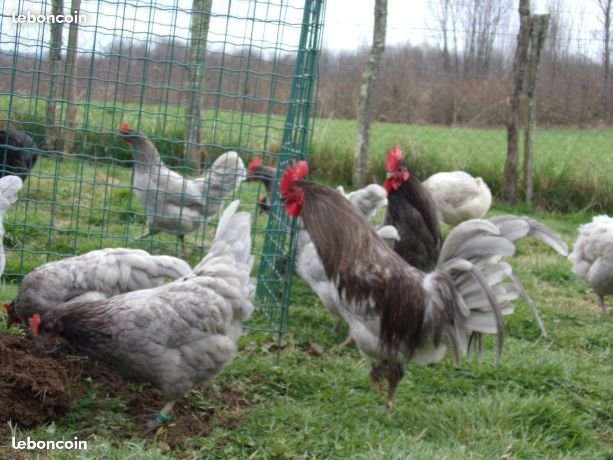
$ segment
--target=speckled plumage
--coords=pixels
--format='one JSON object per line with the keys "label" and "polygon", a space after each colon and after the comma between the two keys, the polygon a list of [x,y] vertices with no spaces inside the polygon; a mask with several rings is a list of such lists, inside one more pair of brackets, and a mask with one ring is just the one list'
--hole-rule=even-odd
{"label": "speckled plumage", "polygon": [[173,401],[194,385],[206,382],[215,377],[231,359],[236,351],[236,343],[242,332],[242,323],[252,314],[254,289],[249,277],[254,262],[251,255],[250,214],[243,212],[236,213],[239,201],[235,201],[224,212],[211,248],[206,257],[187,275],[160,287],[123,294],[104,300],[92,302],[71,302],[61,305],[42,316],[41,327],[43,333],[57,333],[78,351],[103,362],[133,380],[150,382],[159,388],[167,399]]}
{"label": "speckled plumage", "polygon": [[66,302],[73,301],[93,301],[106,299],[119,294],[160,286],[169,280],[174,280],[191,272],[189,265],[183,260],[169,256],[154,256],[141,249],[107,248],[89,252],[82,255],[47,263],[30,272],[21,282],[19,293],[8,309],[11,316],[23,323],[35,313],[43,314]]}

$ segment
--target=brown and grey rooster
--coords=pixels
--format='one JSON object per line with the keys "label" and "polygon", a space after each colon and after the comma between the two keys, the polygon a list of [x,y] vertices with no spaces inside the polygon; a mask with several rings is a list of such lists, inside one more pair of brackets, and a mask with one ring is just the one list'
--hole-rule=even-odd
{"label": "brown and grey rooster", "polygon": [[[504,332],[503,316],[513,313],[513,300],[519,296],[514,284],[505,282],[512,273],[511,266],[501,259],[514,253],[513,239],[492,222],[481,220],[467,221],[454,229],[443,245],[434,270],[427,273],[408,264],[379,237],[364,215],[338,193],[328,187],[303,180],[308,172],[307,162],[298,162],[287,168],[280,182],[280,191],[288,215],[301,218],[321,260],[328,278],[335,286],[342,305],[340,312],[350,327],[350,332],[362,354],[372,363],[370,376],[375,387],[380,388],[382,379],[387,379],[389,386],[385,407],[389,411],[392,407],[395,391],[408,363],[425,364],[441,360],[449,348],[456,363],[473,339],[485,333],[497,333],[497,357],[501,355]],[[505,221],[508,231],[513,225],[512,221]]]}

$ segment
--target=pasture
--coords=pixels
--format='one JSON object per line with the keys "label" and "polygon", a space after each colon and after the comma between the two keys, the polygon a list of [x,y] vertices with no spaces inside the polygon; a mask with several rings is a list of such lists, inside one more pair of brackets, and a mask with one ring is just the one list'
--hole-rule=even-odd
{"label": "pasture", "polygon": [[[464,359],[458,368],[448,359],[427,367],[410,366],[398,389],[394,411],[389,417],[383,410],[384,397],[374,392],[368,380],[368,367],[354,347],[338,350],[333,348],[345,338],[346,328],[338,336],[330,331],[334,322],[305,283],[294,277],[287,335],[280,346],[272,334],[250,331],[241,340],[239,353],[208,389],[194,389],[178,402],[180,416],[155,436],[143,437],[138,434],[145,410],[140,401],[155,401],[155,389],[126,382],[122,388],[96,379],[97,367],[87,363],[81,375],[70,375],[67,387],[71,407],[32,428],[5,424],[0,430],[0,457],[18,457],[22,454],[10,448],[10,439],[87,439],[88,451],[47,451],[48,458],[305,458],[485,458],[610,458],[613,435],[612,402],[611,315],[602,318],[594,294],[571,274],[569,262],[538,242],[522,241],[511,263],[540,311],[549,336],[543,338],[526,305],[519,301],[514,315],[506,318],[507,333],[501,364],[494,365],[493,341],[488,341],[482,362]],[[59,256],[70,252],[71,237],[50,241],[50,221],[89,235],[91,248],[114,245],[118,240],[127,241],[141,234],[145,220],[129,189],[131,171],[113,156],[114,142],[88,134],[93,146],[108,146],[104,158],[79,157],[59,163],[46,157],[36,167],[20,199],[30,203],[7,215],[6,226],[8,242],[6,273],[15,272],[19,264],[29,270],[44,262],[42,252],[49,251]],[[592,214],[613,210],[613,132],[602,130],[542,130],[536,136],[536,207],[495,205],[489,215],[508,213],[526,214],[553,227],[571,247],[579,224],[591,220]],[[455,129],[378,123],[373,126],[371,173],[381,183],[383,154],[391,144],[401,143],[416,174],[423,178],[438,170],[462,169],[483,177],[497,192],[500,182],[505,141],[504,130]],[[315,126],[310,161],[314,178],[334,185],[349,182],[355,122],[318,120]],[[51,207],[57,195],[74,196],[86,201],[88,214],[75,217],[72,210]],[[261,190],[258,184],[244,183],[238,193],[243,208],[255,213],[255,201]],[[257,151],[257,135],[229,132],[228,145]],[[174,238],[163,236],[154,242],[138,242],[134,246],[173,252],[177,250]],[[10,277],[2,283],[2,299],[12,299],[18,286]],[[104,137],[117,128],[118,119],[103,117]],[[7,331],[2,313],[0,321],[1,334],[23,334],[13,328]],[[27,213],[32,226],[19,226],[20,213]],[[141,130],[153,134],[154,125],[141,122]],[[262,230],[266,217],[258,214],[256,225]],[[189,260],[193,265],[202,253],[193,253]],[[180,131],[164,134],[181,139]],[[18,244],[29,249],[18,254]]]}

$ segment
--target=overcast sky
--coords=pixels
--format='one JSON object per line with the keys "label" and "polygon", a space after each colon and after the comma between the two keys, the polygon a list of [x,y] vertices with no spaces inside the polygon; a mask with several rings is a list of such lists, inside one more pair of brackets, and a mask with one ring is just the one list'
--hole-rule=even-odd
{"label": "overcast sky", "polygon": [[[118,33],[125,39],[133,37],[147,42],[155,37],[174,36],[187,39],[189,27],[189,10],[193,0],[159,0],[151,2],[143,0],[128,0],[124,3],[107,0],[81,0],[81,11],[87,18],[85,27],[80,28],[80,48],[91,48],[96,41],[96,50],[104,50]],[[253,44],[281,48],[295,45],[300,29],[304,0],[265,1],[235,0],[215,0],[208,41],[220,45],[225,41],[237,46]],[[354,49],[371,43],[374,0],[327,0],[323,44],[326,49]],[[408,42],[414,45],[422,43],[437,44],[440,28],[435,21],[432,10],[439,0],[388,0],[388,26],[387,41],[389,45]],[[12,13],[30,11],[35,14],[51,12],[51,1],[1,0],[2,24],[0,31],[0,48],[13,47],[16,35],[21,46],[30,46],[47,42],[48,26],[28,24],[17,26],[12,23]],[[574,25],[578,39],[587,42],[598,42],[594,31],[598,28],[598,17],[593,0],[565,0],[563,13]],[[507,30],[502,34],[504,39],[513,41],[517,30],[517,0],[509,0],[513,6]],[[547,0],[532,0],[532,12],[545,12]],[[271,19],[287,24],[281,31]],[[155,9],[148,8],[153,3],[159,7]],[[65,6],[71,1],[65,0]]]}

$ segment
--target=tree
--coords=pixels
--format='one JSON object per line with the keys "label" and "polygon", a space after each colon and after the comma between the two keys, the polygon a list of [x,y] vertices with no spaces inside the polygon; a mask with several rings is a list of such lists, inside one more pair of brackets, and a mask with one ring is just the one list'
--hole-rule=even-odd
{"label": "tree", "polygon": [[204,73],[204,64],[210,19],[213,0],[193,0],[191,17],[189,54],[187,71],[188,89],[186,96],[188,100],[185,115],[184,139],[185,143],[185,159],[199,171],[201,167],[200,148],[196,145],[201,143],[201,126],[202,122],[201,111],[201,91]]}
{"label": "tree", "polygon": [[536,83],[540,61],[548,26],[549,19],[549,15],[533,15],[530,20],[530,47],[528,59],[527,88],[527,101],[528,105],[526,119],[524,146],[524,185],[527,203],[531,203],[533,192],[533,149],[532,134],[536,125],[535,113],[536,103]]}
{"label": "tree", "polygon": [[387,0],[375,0],[374,13],[374,21],[373,42],[366,67],[362,75],[362,82],[359,95],[357,114],[357,124],[358,128],[354,167],[353,184],[356,188],[365,186],[367,182],[369,137],[372,97],[375,82],[379,72],[381,60],[385,47],[387,15]]}
{"label": "tree", "polygon": [[[66,99],[68,103],[66,111],[64,137],[64,151],[67,153],[74,153],[75,149],[76,121],[77,107],[76,103],[78,82],[77,78],[78,68],[76,64],[77,54],[78,32],[78,21],[74,21],[69,25],[68,44],[66,54],[66,68],[67,90]],[[72,0],[71,11],[74,12],[80,11],[80,0]]]}
{"label": "tree", "polygon": [[613,34],[612,25],[612,6],[613,0],[594,0],[600,11],[601,15],[600,21],[602,26],[603,56],[602,62],[603,70],[603,76],[601,97],[600,116],[604,119],[608,114],[608,91],[610,72],[611,43]]}
{"label": "tree", "polygon": [[509,105],[507,119],[507,156],[504,168],[503,189],[503,199],[510,204],[517,200],[517,166],[518,146],[520,115],[520,102],[521,94],[524,82],[524,77],[527,65],[527,57],[530,35],[530,17],[529,0],[520,0],[519,9],[520,23],[520,27],[517,40],[517,45],[513,65],[513,85],[512,92],[509,98]]}
{"label": "tree", "polygon": [[[57,106],[58,74],[59,64],[61,60],[62,40],[62,23],[58,22],[51,22],[50,29],[49,50],[48,55],[49,89],[47,97],[46,115],[45,146],[48,151],[59,151],[58,141],[59,137],[58,133],[56,117]],[[56,16],[63,13],[63,0],[53,0],[51,14]]]}

